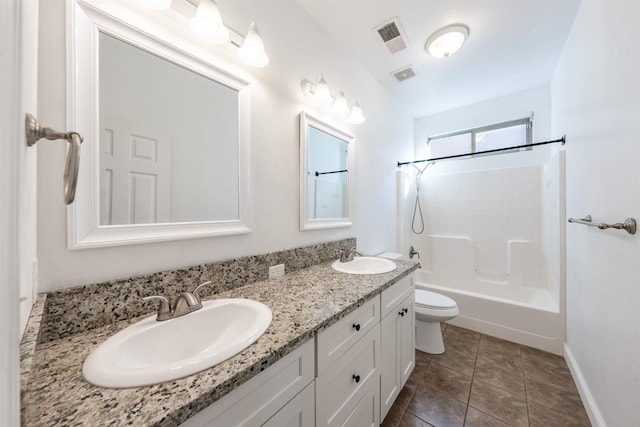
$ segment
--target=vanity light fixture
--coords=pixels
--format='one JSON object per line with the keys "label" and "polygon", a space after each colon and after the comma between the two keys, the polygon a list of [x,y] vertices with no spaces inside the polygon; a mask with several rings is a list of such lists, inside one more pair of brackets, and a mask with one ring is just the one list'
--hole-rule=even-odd
{"label": "vanity light fixture", "polygon": [[460,24],[453,24],[442,28],[433,33],[427,40],[425,44],[425,49],[428,53],[437,58],[446,58],[458,51],[469,36],[469,29],[466,25]]}
{"label": "vanity light fixture", "polygon": [[303,93],[307,96],[311,97],[318,103],[325,106],[331,105],[334,101],[334,99],[331,95],[330,90],[324,77],[322,74],[320,74],[315,84],[305,79],[301,81],[301,88]]}
{"label": "vanity light fixture", "polygon": [[300,86],[304,95],[312,99],[320,105],[331,108],[333,112],[346,118],[349,123],[356,124],[364,123],[365,119],[362,110],[357,102],[350,108],[343,91],[340,89],[338,95],[335,99],[331,94],[329,87],[323,75],[320,74],[315,83],[305,79],[301,81]]}
{"label": "vanity light fixture", "polygon": [[348,122],[352,124],[359,124],[364,123],[366,119],[363,113],[361,108],[357,102],[355,102],[350,111],[348,118]]}
{"label": "vanity light fixture", "polygon": [[221,44],[229,41],[229,32],[222,22],[222,18],[219,9],[213,0],[200,0],[196,10],[196,14],[189,22],[192,31],[199,37],[209,42],[216,44]]}
{"label": "vanity light fixture", "polygon": [[251,66],[258,67],[264,67],[270,62],[264,48],[264,43],[255,23],[254,21],[250,25],[247,36],[246,36],[242,45],[238,50],[238,56],[242,61]]}
{"label": "vanity light fixture", "polygon": [[147,7],[154,10],[165,10],[170,8],[172,1],[173,0],[143,0],[143,4]]}

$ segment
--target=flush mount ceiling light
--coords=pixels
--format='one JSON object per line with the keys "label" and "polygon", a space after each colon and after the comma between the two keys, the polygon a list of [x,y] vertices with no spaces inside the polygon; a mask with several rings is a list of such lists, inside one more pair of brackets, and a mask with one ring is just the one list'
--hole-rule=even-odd
{"label": "flush mount ceiling light", "polygon": [[454,24],[442,28],[432,34],[427,40],[425,45],[425,49],[428,53],[437,58],[446,58],[458,51],[469,36],[469,29],[466,25],[460,24]]}
{"label": "flush mount ceiling light", "polygon": [[190,27],[195,34],[202,39],[215,44],[221,44],[229,41],[229,33],[227,29],[223,24],[220,12],[214,1],[210,0],[201,0],[196,10],[196,14],[189,22]]}
{"label": "flush mount ceiling light", "polygon": [[255,22],[250,24],[247,36],[246,36],[242,45],[238,51],[238,57],[247,64],[256,67],[264,67],[270,62],[264,48],[264,43],[255,23]]}

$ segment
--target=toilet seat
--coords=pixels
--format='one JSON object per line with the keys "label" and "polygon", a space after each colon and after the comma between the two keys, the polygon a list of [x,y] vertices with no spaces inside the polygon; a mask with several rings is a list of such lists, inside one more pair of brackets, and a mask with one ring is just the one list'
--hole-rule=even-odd
{"label": "toilet seat", "polygon": [[449,309],[456,308],[457,306],[456,302],[452,299],[446,296],[425,290],[421,289],[416,289],[415,294],[415,302],[416,306],[432,309]]}

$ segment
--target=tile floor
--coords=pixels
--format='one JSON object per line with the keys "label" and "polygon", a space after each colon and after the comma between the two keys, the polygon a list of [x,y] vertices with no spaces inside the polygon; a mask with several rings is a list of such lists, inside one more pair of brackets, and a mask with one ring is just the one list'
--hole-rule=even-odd
{"label": "tile floor", "polygon": [[441,355],[431,355],[416,351],[416,366],[411,376],[384,420],[383,427],[513,426],[567,427],[572,426],[591,426],[566,363],[562,357],[451,325],[443,326],[446,351]]}

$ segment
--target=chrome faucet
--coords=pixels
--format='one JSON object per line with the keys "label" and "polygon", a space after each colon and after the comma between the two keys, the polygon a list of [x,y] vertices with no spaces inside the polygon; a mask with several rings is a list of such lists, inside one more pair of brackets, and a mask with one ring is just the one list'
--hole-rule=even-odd
{"label": "chrome faucet", "polygon": [[193,292],[182,292],[174,303],[172,309],[170,302],[166,297],[157,295],[145,297],[143,299],[144,301],[148,301],[156,299],[160,301],[160,305],[157,312],[156,321],[162,321],[172,319],[198,310],[202,308],[202,304],[201,299],[198,293],[201,287],[211,284],[211,281],[207,281],[197,286]]}
{"label": "chrome faucet", "polygon": [[348,250],[344,250],[341,254],[339,259],[341,263],[349,262],[352,261],[355,255],[359,256],[363,256],[362,252],[358,251],[355,247],[353,247]]}

